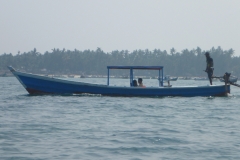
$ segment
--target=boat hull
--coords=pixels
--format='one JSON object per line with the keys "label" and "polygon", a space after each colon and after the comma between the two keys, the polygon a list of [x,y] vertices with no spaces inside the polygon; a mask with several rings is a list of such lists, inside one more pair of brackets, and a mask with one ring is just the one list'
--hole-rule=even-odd
{"label": "boat hull", "polygon": [[198,86],[164,87],[148,87],[144,88],[134,87],[120,87],[104,85],[84,83],[82,82],[78,82],[61,79],[52,78],[43,76],[20,72],[14,70],[12,71],[15,76],[20,82],[28,92],[30,94],[80,94],[84,93],[105,95],[112,96],[142,96],[146,97],[163,96],[190,96],[188,97],[195,96],[223,96],[227,94],[225,93],[230,93],[230,85],[202,86]]}

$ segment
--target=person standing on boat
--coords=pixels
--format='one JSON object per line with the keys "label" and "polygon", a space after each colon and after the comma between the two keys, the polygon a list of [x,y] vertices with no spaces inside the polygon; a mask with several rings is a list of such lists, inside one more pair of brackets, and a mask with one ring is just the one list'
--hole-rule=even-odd
{"label": "person standing on boat", "polygon": [[139,83],[138,87],[147,87],[143,85],[142,80],[143,82],[142,78],[138,78],[138,85]]}
{"label": "person standing on boat", "polygon": [[210,56],[209,52],[206,52],[205,54],[206,58],[206,62],[207,64],[205,72],[207,72],[210,83],[212,86],[212,82],[213,70],[214,70],[213,65],[213,60]]}

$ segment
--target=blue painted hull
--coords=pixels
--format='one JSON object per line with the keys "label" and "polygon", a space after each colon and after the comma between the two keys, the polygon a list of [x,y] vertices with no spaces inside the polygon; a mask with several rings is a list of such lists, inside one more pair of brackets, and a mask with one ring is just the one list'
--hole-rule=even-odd
{"label": "blue painted hull", "polygon": [[52,78],[36,75],[25,73],[19,72],[14,70],[13,73],[20,82],[29,93],[30,94],[83,94],[81,93],[98,94],[112,96],[142,96],[146,97],[165,96],[223,96],[227,94],[225,93],[230,93],[230,86],[221,85],[211,86],[196,86],[174,87],[151,87],[147,88],[129,87],[120,87],[104,85],[93,84],[78,82],[59,79]]}

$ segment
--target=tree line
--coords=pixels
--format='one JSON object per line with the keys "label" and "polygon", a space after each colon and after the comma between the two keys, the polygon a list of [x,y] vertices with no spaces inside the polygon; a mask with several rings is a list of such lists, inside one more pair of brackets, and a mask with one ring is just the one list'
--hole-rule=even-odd
{"label": "tree line", "polygon": [[[50,52],[47,51],[43,54],[39,53],[36,48],[28,52],[20,53],[13,55],[12,53],[0,55],[0,71],[7,71],[7,66],[12,65],[15,69],[23,70],[27,72],[43,74],[69,74],[102,75],[107,75],[107,66],[114,65],[120,65],[129,66],[133,65],[146,66],[164,66],[164,73],[173,76],[206,76],[205,70],[206,66],[206,59],[204,55],[205,51],[198,47],[195,49],[189,50],[185,49],[180,52],[176,51],[173,47],[169,52],[165,50],[156,49],[152,50],[135,50],[131,52],[124,50],[120,51],[116,50],[108,53],[104,52],[100,47],[95,50],[86,50],[82,51],[75,49],[76,50],[54,49]],[[224,50],[220,47],[215,48],[213,47],[209,50],[210,54],[214,61],[214,75],[220,76],[227,72],[233,72],[233,75],[240,76],[240,56],[234,56],[234,49]],[[114,74],[124,74],[122,70],[114,72]]]}

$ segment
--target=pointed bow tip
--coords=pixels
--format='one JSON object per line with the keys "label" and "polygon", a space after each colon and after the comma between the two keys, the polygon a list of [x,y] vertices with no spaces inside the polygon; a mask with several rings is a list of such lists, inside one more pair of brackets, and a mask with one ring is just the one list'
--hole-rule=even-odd
{"label": "pointed bow tip", "polygon": [[8,66],[8,68],[11,72],[15,72],[15,70],[12,66]]}

